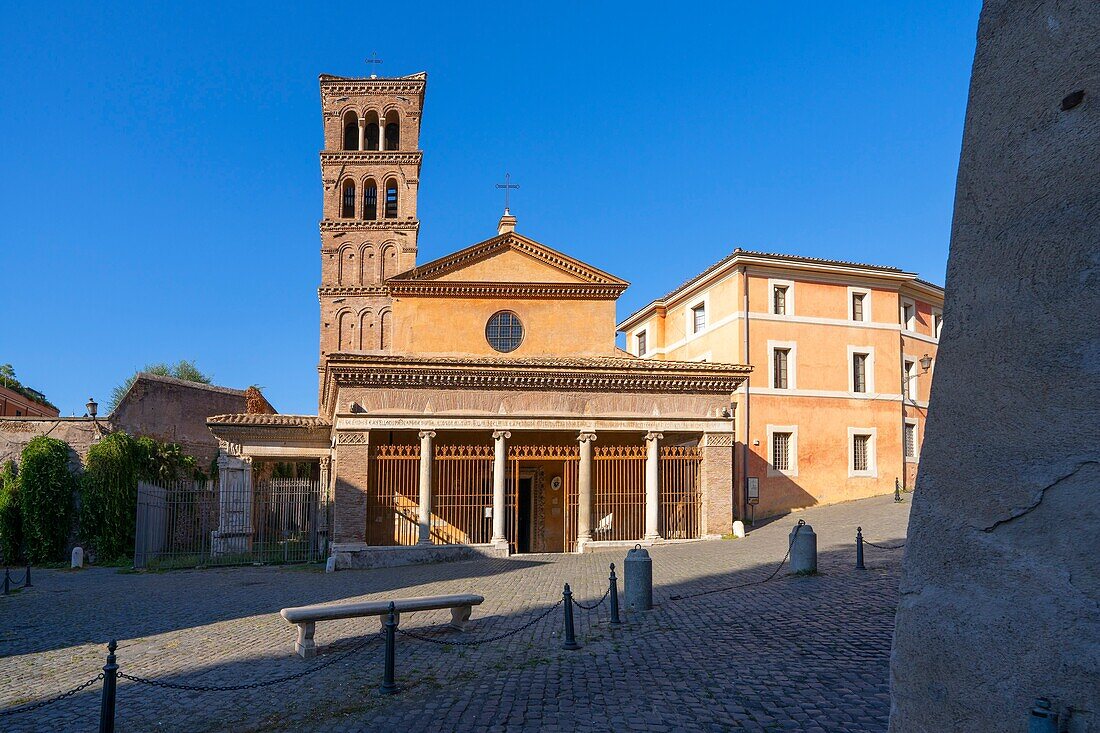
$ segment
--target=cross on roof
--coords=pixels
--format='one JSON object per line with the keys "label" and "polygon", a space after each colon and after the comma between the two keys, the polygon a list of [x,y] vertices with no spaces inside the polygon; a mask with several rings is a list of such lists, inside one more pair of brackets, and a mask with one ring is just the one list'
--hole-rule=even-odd
{"label": "cross on roof", "polygon": [[[365,59],[365,63],[370,64],[382,64],[383,60],[377,58],[377,52],[372,52],[371,58]],[[377,74],[371,73],[369,78],[377,78]]]}
{"label": "cross on roof", "polygon": [[510,190],[521,188],[518,184],[510,184],[510,173],[506,173],[505,178],[505,182],[496,184],[496,189],[503,189],[505,192],[505,206],[506,212],[509,208],[509,200]]}

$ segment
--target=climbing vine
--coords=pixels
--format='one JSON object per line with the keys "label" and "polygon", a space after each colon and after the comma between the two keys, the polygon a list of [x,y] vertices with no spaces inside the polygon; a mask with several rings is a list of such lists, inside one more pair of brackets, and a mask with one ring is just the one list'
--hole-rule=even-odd
{"label": "climbing vine", "polygon": [[5,564],[12,564],[21,559],[23,542],[22,535],[22,522],[18,492],[18,475],[15,462],[8,460],[0,470],[0,553]]}
{"label": "climbing vine", "polygon": [[18,495],[22,524],[22,532],[28,561],[36,563],[60,560],[65,551],[71,528],[76,481],[69,468],[70,448],[64,441],[43,436],[32,438],[22,452],[18,477]]}

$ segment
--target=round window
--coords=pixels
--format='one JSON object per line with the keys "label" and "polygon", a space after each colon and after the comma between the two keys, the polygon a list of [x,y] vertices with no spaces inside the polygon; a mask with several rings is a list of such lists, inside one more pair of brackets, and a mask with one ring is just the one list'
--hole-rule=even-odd
{"label": "round window", "polygon": [[500,311],[493,315],[489,320],[486,326],[486,337],[488,342],[496,351],[506,353],[511,352],[518,348],[523,339],[523,327],[517,315],[510,311]]}

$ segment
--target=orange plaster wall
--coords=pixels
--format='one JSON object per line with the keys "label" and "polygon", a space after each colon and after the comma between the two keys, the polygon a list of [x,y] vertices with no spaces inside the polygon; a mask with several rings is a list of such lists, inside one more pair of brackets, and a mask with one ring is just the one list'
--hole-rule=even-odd
{"label": "orange plaster wall", "polygon": [[615,351],[615,300],[560,300],[538,299],[400,297],[393,301],[394,331],[393,348],[396,353],[415,354],[443,354],[484,356],[501,355],[488,344],[485,335],[486,323],[493,314],[502,310],[510,310],[518,315],[524,328],[524,339],[519,348],[507,355],[512,357],[535,356],[578,356],[613,355]]}
{"label": "orange plaster wall", "polygon": [[[743,353],[743,319],[729,317],[742,311],[741,275],[729,276],[708,286],[708,331],[689,335],[685,311],[701,299],[701,293],[669,303],[666,318],[655,315],[650,321],[651,345],[670,351],[650,358],[691,361],[707,356],[712,362],[747,363],[753,366],[750,425],[745,425],[744,392],[738,392],[738,438],[749,450],[749,475],[760,478],[761,502],[756,508],[757,518],[795,508],[893,492],[895,476],[913,488],[918,462],[903,456],[902,416],[917,420],[917,449],[923,445],[923,438],[932,373],[921,375],[912,381],[914,402],[902,405],[902,358],[914,359],[919,374],[919,358],[926,353],[935,358],[937,344],[900,332],[900,298],[907,297],[917,305],[917,333],[932,335],[931,310],[943,305],[929,303],[926,295],[887,286],[878,281],[858,278],[838,282],[809,279],[779,268],[772,274],[759,270],[749,272],[749,359]],[[798,476],[768,476],[769,449],[766,430],[768,425],[798,425]],[[760,394],[756,390],[769,388],[772,365],[768,340],[796,343],[795,388],[834,395]],[[848,427],[876,428],[877,477],[849,477]],[[849,345],[874,349],[874,380],[872,398],[850,398]],[[794,282],[792,320],[771,316],[770,279]],[[871,291],[869,323],[888,325],[892,328],[869,328],[849,321],[850,287]],[[803,323],[798,318],[828,319],[837,323]],[[737,455],[739,477],[744,477],[740,448]]]}

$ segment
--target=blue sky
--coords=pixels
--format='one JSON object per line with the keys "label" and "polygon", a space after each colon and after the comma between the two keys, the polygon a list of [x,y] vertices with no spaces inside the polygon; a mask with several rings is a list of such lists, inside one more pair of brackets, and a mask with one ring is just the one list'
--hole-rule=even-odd
{"label": "blue sky", "polygon": [[429,72],[422,137],[420,258],[423,262],[493,235],[503,199],[494,186],[507,170],[522,187],[512,198],[520,232],[631,281],[618,306],[621,317],[739,247],[900,266],[942,284],[979,0],[888,2],[837,3],[399,3],[387,14],[387,3],[58,5],[8,4],[0,12],[0,258],[0,359],[70,415],[91,395],[105,402],[112,387],[146,362],[193,359],[225,386],[261,385],[280,412],[316,410],[321,130],[317,74],[365,75],[363,59],[377,51],[383,76]]}

